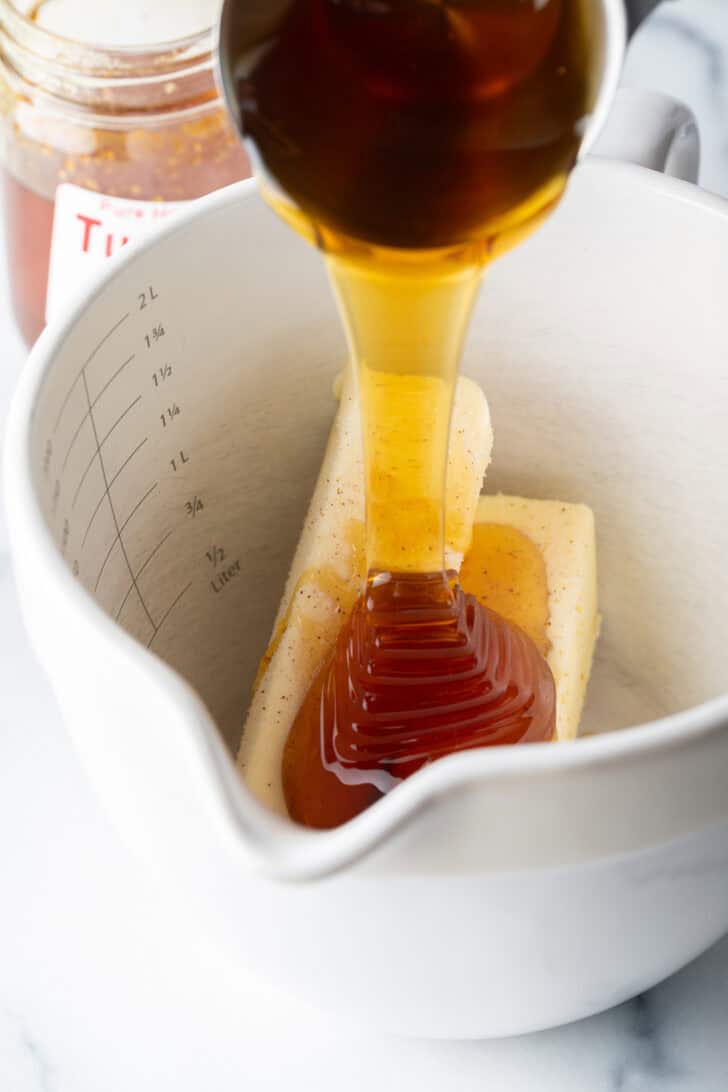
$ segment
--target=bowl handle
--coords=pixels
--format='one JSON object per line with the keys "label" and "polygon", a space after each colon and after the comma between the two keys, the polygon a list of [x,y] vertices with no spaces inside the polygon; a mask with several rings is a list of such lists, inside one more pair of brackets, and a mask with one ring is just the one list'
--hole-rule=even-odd
{"label": "bowl handle", "polygon": [[700,139],[695,117],[684,104],[662,93],[633,88],[619,88],[605,126],[591,151],[592,155],[631,162],[692,183],[697,183],[700,158]]}

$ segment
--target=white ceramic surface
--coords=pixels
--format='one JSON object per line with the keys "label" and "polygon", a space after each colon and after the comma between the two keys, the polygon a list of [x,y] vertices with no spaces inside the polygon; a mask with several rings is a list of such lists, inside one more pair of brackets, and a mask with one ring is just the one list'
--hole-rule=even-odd
{"label": "white ceramic surface", "polygon": [[[599,527],[604,632],[587,716],[592,727],[608,731],[647,717],[669,717],[653,725],[561,747],[508,749],[455,756],[424,771],[349,826],[328,835],[303,833],[266,816],[237,783],[205,708],[143,645],[153,638],[156,652],[189,677],[230,736],[263,643],[327,430],[330,382],[344,352],[319,259],[265,211],[250,186],[209,198],[188,221],[124,262],[95,295],[39,344],[18,397],[8,451],[8,485],[17,567],[28,622],[82,758],[121,831],[198,913],[200,924],[236,960],[320,1003],[375,1018],[388,1029],[438,1036],[501,1035],[574,1019],[639,992],[696,955],[728,928],[728,710],[722,654],[726,622],[716,587],[728,541],[720,488],[726,471],[721,324],[714,293],[728,259],[724,203],[640,168],[593,161],[578,169],[565,202],[544,230],[493,268],[469,338],[464,369],[486,384],[498,443],[489,487],[592,502]],[[206,550],[213,541],[259,576],[255,590],[232,580],[223,597],[211,591]],[[162,547],[129,601],[130,582],[164,538]],[[233,236],[247,239],[245,257],[236,259],[223,244]],[[327,880],[289,885],[274,878],[333,873]],[[692,262],[675,262],[675,239],[690,247]],[[162,396],[152,374],[172,363]],[[146,336],[161,323],[166,333],[146,348]],[[185,505],[197,497],[205,508],[191,517]],[[171,399],[181,413],[160,424]],[[96,442],[114,429],[100,460]],[[170,463],[186,451],[183,476]],[[104,491],[113,478],[113,511]]]}

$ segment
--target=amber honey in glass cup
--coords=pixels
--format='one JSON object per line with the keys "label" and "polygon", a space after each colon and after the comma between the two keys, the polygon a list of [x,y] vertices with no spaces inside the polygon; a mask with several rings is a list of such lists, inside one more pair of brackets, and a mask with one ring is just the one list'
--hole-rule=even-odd
{"label": "amber honey in glass cup", "polygon": [[19,12],[9,0],[0,0],[0,158],[2,165],[8,262],[14,314],[25,341],[31,345],[44,327],[54,217],[65,216],[70,222],[55,226],[66,250],[60,253],[55,242],[53,267],[56,278],[76,279],[75,256],[68,248],[102,257],[112,255],[145,222],[161,220],[174,211],[173,203],[195,198],[250,174],[247,158],[234,133],[219,98],[213,76],[213,32],[210,28],[176,41],[152,45],[106,48],[58,36]]}

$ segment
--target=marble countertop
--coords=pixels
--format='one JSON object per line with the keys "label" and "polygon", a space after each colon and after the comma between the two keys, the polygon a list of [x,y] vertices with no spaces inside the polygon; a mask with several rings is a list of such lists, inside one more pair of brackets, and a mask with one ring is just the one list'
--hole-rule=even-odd
{"label": "marble countertop", "polygon": [[[176,925],[174,907],[160,902],[118,840],[83,775],[61,723],[50,689],[27,644],[13,585],[3,517],[0,510],[0,1090],[6,1092],[172,1092],[302,1088],[354,1092],[378,1088],[566,1092],[723,1092],[728,1086],[728,938],[667,983],[619,1008],[570,1027],[513,1040],[464,1044],[403,1041],[358,1030],[246,982],[222,982],[203,947]],[[703,140],[702,185],[728,196],[728,4],[723,0],[672,0],[653,13],[632,42],[624,76],[626,84],[662,89],[689,103],[698,118]],[[9,317],[7,282],[0,278],[0,428],[24,354]]]}

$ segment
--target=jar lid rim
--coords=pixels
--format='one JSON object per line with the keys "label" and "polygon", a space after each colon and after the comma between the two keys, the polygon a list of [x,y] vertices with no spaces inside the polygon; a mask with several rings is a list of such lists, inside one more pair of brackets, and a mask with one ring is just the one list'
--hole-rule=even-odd
{"label": "jar lid rim", "polygon": [[90,74],[95,73],[117,76],[148,75],[159,69],[172,69],[177,64],[186,65],[193,58],[201,58],[212,53],[215,27],[209,26],[191,34],[164,42],[124,45],[86,42],[59,34],[39,25],[16,8],[11,0],[0,0],[0,56],[2,52],[3,37],[10,37],[27,52],[36,56],[39,63],[52,61],[58,65]]}

